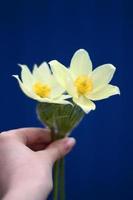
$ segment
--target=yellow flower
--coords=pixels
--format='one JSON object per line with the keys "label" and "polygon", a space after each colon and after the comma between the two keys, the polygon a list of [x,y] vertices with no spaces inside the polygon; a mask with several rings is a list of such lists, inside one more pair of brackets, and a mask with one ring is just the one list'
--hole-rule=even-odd
{"label": "yellow flower", "polygon": [[21,89],[27,96],[40,102],[56,103],[61,104],[68,104],[69,102],[64,99],[66,99],[70,96],[66,95],[64,95],[64,90],[60,85],[55,79],[50,70],[49,67],[46,62],[44,62],[38,67],[35,65],[32,72],[30,71],[26,65],[20,65],[21,69],[22,69],[21,74],[21,81],[18,75],[13,75],[18,81]]}
{"label": "yellow flower", "polygon": [[49,62],[50,65],[53,73],[56,79],[60,84],[72,97],[74,102],[78,105],[87,113],[91,110],[94,110],[96,107],[93,101],[104,99],[109,97],[113,95],[120,94],[120,92],[119,88],[108,83],[111,81],[111,80],[114,74],[116,68],[111,64],[105,64],[96,68],[96,69],[92,70],[92,63],[88,54],[84,49],[79,49],[81,50],[76,51],[72,58],[69,69],[67,68],[59,62],[57,60],[53,60]]}

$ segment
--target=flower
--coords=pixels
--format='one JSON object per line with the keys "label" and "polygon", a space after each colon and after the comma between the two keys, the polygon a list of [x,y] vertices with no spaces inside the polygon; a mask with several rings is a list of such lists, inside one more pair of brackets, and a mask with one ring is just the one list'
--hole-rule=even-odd
{"label": "flower", "polygon": [[35,64],[32,73],[30,71],[26,65],[19,65],[21,68],[22,69],[21,74],[21,81],[18,75],[13,75],[18,81],[21,89],[27,96],[40,102],[54,103],[63,104],[69,104],[69,102],[64,99],[66,99],[70,96],[66,95],[64,95],[64,90],[55,79],[51,72],[47,63],[45,62],[38,67]]}
{"label": "flower", "polygon": [[83,49],[78,49],[80,50],[76,51],[71,60],[70,66],[71,67],[67,68],[59,62],[57,60],[53,60],[49,62],[50,65],[53,73],[56,79],[65,90],[72,96],[73,100],[73,102],[79,106],[87,113],[91,110],[95,110],[96,107],[93,101],[95,101],[107,98],[113,95],[120,94],[120,92],[119,88],[108,83],[111,81],[111,80],[113,76],[116,69],[112,64],[105,64],[100,66],[93,70],[92,69],[92,63],[90,59],[89,54]]}

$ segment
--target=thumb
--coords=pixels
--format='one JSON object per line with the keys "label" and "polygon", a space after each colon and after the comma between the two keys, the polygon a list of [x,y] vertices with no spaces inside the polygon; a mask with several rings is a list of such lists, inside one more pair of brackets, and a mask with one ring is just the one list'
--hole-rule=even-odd
{"label": "thumb", "polygon": [[[66,137],[68,138],[61,139],[54,142],[49,145],[44,151],[45,151],[45,155],[47,154],[47,157],[52,163],[52,164],[57,160],[64,156],[71,151],[71,150],[74,146],[76,142],[74,138],[70,138]],[[44,152],[41,153],[44,155]],[[45,159],[46,157],[44,158]]]}

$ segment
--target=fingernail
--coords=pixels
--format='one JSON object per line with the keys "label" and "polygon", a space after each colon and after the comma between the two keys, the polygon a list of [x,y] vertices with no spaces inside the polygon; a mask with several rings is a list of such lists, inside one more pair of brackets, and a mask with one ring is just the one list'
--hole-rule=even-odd
{"label": "fingernail", "polygon": [[70,137],[66,139],[66,146],[67,152],[68,152],[75,146],[76,142],[75,138]]}

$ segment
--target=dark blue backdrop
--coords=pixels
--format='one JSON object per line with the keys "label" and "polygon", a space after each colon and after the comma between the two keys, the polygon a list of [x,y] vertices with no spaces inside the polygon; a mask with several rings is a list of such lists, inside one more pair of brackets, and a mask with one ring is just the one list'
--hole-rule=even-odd
{"label": "dark blue backdrop", "polygon": [[132,170],[133,164],[131,147],[133,138],[131,129],[132,121],[130,113],[131,109],[132,87],[133,72],[131,54],[133,27],[133,5],[131,0],[83,0],[35,1],[31,0],[27,1],[21,0],[11,1],[1,1],[0,6],[0,114],[0,124],[1,131],[14,128],[29,126],[42,126],[36,119],[35,108],[36,103],[22,94],[16,82],[11,76],[13,74],[18,74],[20,70],[16,63],[23,63],[28,64],[31,68],[34,63],[40,64],[43,60],[48,61],[55,58],[68,65],[72,54],[79,48],[84,48],[89,52],[95,66],[106,63],[112,63],[117,67],[117,71],[113,80],[113,83],[119,86],[121,90],[121,96],[115,96],[107,100],[98,102],[96,111],[89,113],[73,134],[77,141],[77,145],[73,151],[67,158],[67,191],[69,200],[124,200],[133,198],[132,186],[133,176]]}

